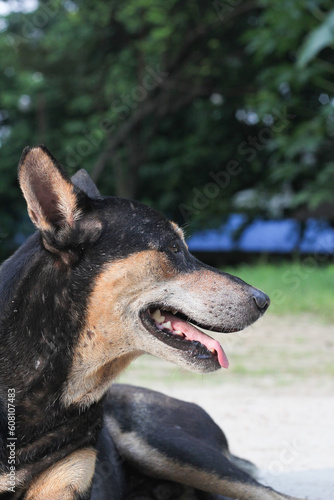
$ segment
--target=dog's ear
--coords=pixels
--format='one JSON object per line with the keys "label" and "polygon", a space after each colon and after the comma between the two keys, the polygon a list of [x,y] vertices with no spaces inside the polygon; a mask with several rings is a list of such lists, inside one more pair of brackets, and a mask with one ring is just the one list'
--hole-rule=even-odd
{"label": "dog's ear", "polygon": [[102,231],[102,223],[93,216],[90,210],[92,201],[86,193],[72,183],[56,160],[44,146],[39,146],[32,148],[26,148],[23,152],[19,166],[19,182],[27,203],[29,216],[37,228],[41,231],[43,243],[46,249],[59,257],[66,265],[75,263],[88,244],[96,241]]}
{"label": "dog's ear", "polygon": [[77,172],[71,178],[72,183],[82,191],[86,193],[91,199],[97,199],[101,198],[100,192],[94,183],[85,169],[82,169]]}
{"label": "dog's ear", "polygon": [[74,226],[75,221],[80,218],[80,211],[77,205],[78,200],[73,185],[53,156],[44,146],[40,146],[32,148],[26,147],[22,155],[19,166],[19,182],[27,203],[29,216],[38,229],[45,231],[61,227],[65,225]]}

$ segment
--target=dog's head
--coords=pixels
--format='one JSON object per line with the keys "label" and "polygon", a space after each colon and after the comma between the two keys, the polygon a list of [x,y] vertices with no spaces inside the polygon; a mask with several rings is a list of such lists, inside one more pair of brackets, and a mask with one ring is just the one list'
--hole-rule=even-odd
{"label": "dog's head", "polygon": [[73,353],[73,363],[65,398],[68,403],[79,400],[89,393],[93,400],[101,396],[112,378],[135,357],[145,352],[173,362],[182,367],[201,373],[228,366],[227,358],[220,344],[205,333],[200,328],[222,333],[236,332],[251,324],[265,312],[269,304],[268,296],[237,278],[203,264],[189,253],[181,228],[151,208],[141,203],[114,197],[102,197],[86,173],[82,171],[70,180],[56,161],[44,147],[25,150],[20,163],[19,174],[20,184],[27,202],[30,217],[40,231],[42,246],[57,273],[68,276],[72,300],[79,300],[86,291],[74,288],[83,275],[89,277],[89,290],[86,309],[81,319],[82,329]]}

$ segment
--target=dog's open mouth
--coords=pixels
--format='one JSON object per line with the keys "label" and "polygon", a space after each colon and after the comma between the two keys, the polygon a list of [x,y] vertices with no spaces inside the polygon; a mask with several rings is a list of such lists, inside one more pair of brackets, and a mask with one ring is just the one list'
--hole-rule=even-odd
{"label": "dog's open mouth", "polygon": [[203,332],[187,321],[183,315],[175,311],[169,311],[155,307],[152,307],[141,312],[141,320],[146,329],[160,340],[170,346],[186,352],[191,357],[200,360],[212,360],[222,367],[228,368],[229,364],[227,357],[222,347],[219,342]]}

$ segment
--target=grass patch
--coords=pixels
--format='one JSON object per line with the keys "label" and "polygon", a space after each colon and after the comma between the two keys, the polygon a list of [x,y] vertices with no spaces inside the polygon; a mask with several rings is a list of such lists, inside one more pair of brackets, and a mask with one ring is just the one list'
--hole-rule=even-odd
{"label": "grass patch", "polygon": [[292,263],[243,265],[233,268],[224,269],[224,271],[235,274],[247,282],[265,291],[271,297],[271,305],[269,311],[277,315],[286,315],[308,313],[318,316],[327,322],[334,322],[334,265],[320,266],[313,258],[306,258],[300,262]]}

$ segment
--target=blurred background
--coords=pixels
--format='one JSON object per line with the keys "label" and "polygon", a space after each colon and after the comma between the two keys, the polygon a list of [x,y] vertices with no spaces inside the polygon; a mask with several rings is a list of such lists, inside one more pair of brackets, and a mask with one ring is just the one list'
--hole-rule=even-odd
{"label": "blurred background", "polygon": [[[24,146],[44,143],[72,175],[78,168],[86,168],[103,194],[135,198],[160,210],[184,228],[192,251],[206,262],[226,269],[268,292],[273,302],[261,325],[222,339],[231,363],[230,371],[203,378],[181,372],[156,359],[141,357],[121,380],[161,389],[168,386],[169,393],[198,402],[222,420],[236,452],[250,457],[263,467],[277,460],[280,467],[308,470],[296,494],[304,496],[307,480],[319,486],[313,498],[333,499],[333,442],[334,261],[334,10],[332,0],[44,0],[0,0],[0,261],[7,257],[33,231],[17,181],[17,165]],[[286,464],[281,459],[283,436],[291,447],[297,433],[303,444],[303,453],[294,449],[295,462]],[[325,479],[312,481],[311,468],[331,467]],[[266,442],[257,434],[267,429]],[[321,487],[327,480],[331,493]]]}
{"label": "blurred background", "polygon": [[[185,228],[191,250],[208,263],[220,266],[244,264],[240,273],[247,279],[251,271],[245,263],[261,262],[258,284],[270,292],[274,286],[260,277],[288,274],[285,293],[307,280],[315,291],[314,274],[320,281],[316,297],[305,300],[300,308],[307,311],[322,308],[321,314],[334,320],[334,313],[328,303],[333,297],[331,265],[334,251],[334,160],[334,10],[332,0],[231,0],[210,2],[199,0],[109,0],[1,0],[0,5],[0,261],[5,258],[33,231],[17,182],[17,163],[25,145],[45,144],[71,174],[81,167],[89,172],[103,194],[135,198],[153,206]],[[273,262],[269,273],[264,266]]]}

